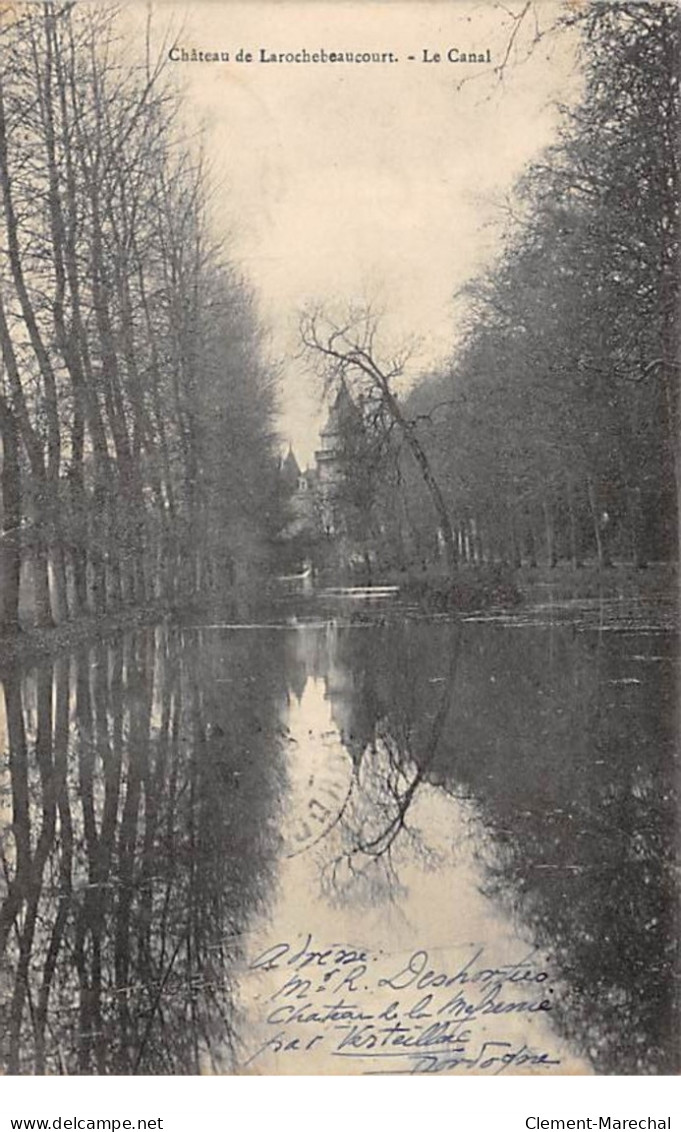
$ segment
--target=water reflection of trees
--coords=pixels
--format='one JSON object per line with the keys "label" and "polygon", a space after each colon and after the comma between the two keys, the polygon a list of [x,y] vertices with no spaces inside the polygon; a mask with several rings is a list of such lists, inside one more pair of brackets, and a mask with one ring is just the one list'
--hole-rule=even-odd
{"label": "water reflection of trees", "polygon": [[[327,673],[327,687],[333,715],[342,738],[353,759],[353,775],[350,789],[334,824],[332,844],[325,847],[321,880],[326,894],[336,903],[374,903],[378,900],[397,901],[402,892],[399,879],[399,862],[407,857],[432,866],[438,857],[410,816],[411,806],[435,759],[453,702],[462,631],[450,633],[448,654],[442,661],[442,674],[429,680],[425,688],[413,679],[410,626],[387,626],[375,635],[341,629],[334,641]],[[383,657],[399,658],[396,663],[381,664]]]}
{"label": "water reflection of trees", "polygon": [[[355,738],[353,790],[333,845],[329,845],[323,875],[329,895],[344,902],[399,898],[399,873],[394,860],[427,853],[427,830],[410,828],[409,813],[421,782],[472,800],[481,821],[476,847],[490,895],[529,928],[538,946],[552,954],[563,983],[556,1017],[565,1035],[590,1057],[599,1072],[673,1072],[679,1016],[673,975],[678,937],[673,862],[678,811],[673,753],[674,686],[672,657],[649,663],[631,658],[649,653],[651,638],[548,630],[481,628],[462,637],[460,628],[413,625],[339,636],[335,663],[353,670],[346,702],[334,712],[341,732]],[[664,653],[664,638],[658,637],[653,648]]]}
{"label": "water reflection of trees", "polygon": [[[461,712],[469,722],[465,747],[443,751],[441,773],[448,775],[447,763],[456,764],[456,778],[474,794],[490,836],[481,846],[490,892],[529,925],[537,943],[551,952],[565,982],[558,1004],[563,1032],[590,1056],[599,1072],[672,1072],[678,1057],[678,1006],[674,976],[678,944],[674,866],[678,806],[673,727],[675,697],[672,656],[648,664],[631,658],[664,650],[664,639],[614,634],[573,634],[568,630],[559,634],[524,633],[522,650],[516,646],[517,635],[499,632],[482,639],[476,678],[469,681]],[[484,716],[484,691],[493,679],[493,716]]]}
{"label": "water reflection of trees", "polygon": [[314,656],[296,664],[286,633],[143,632],[3,677],[7,746],[0,769],[0,1054],[6,1072],[171,1073],[229,1069],[238,1031],[235,984],[243,934],[268,900],[285,789],[279,711],[288,686],[296,694],[309,670],[325,675],[331,710],[353,763],[352,788],[320,852],[329,896],[353,905],[398,898],[404,861],[434,862],[427,823],[413,818],[416,799],[434,789],[470,799],[478,815],[476,848],[489,895],[528,929],[560,973],[557,1023],[601,1072],[669,1072],[676,1066],[672,966],[677,937],[672,867],[677,812],[672,747],[674,668],[661,636],[653,641],[658,661],[634,660],[652,653],[650,639],[628,635],[425,625],[416,623],[319,635]]}
{"label": "water reflection of trees", "polygon": [[8,741],[3,778],[12,822],[2,831],[0,897],[0,1046],[3,1067],[9,1072],[180,1073],[228,1069],[236,1033],[233,971],[252,912],[266,900],[277,840],[276,825],[282,773],[277,740],[280,674],[276,649],[244,635],[229,645],[187,634],[146,631],[114,644],[99,644],[75,657],[42,664],[24,678],[10,671],[3,678]]}

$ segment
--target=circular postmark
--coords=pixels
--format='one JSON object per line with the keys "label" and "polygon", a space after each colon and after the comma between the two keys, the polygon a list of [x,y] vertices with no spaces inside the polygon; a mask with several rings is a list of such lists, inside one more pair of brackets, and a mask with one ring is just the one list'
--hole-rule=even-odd
{"label": "circular postmark", "polygon": [[310,849],[330,833],[341,819],[352,790],[353,776],[353,763],[337,729],[327,724],[325,730],[313,725],[290,731],[288,766],[289,789],[282,832],[286,857],[296,856]]}

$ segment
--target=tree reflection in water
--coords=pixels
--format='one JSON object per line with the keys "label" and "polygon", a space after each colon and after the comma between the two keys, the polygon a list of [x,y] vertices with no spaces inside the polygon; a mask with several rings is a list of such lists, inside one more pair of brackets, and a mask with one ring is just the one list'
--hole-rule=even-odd
{"label": "tree reflection in water", "polygon": [[278,808],[283,782],[279,732],[282,668],[275,644],[265,650],[247,634],[223,649],[211,636],[147,631],[110,645],[100,644],[74,657],[41,664],[25,678],[9,671],[3,679],[8,745],[4,775],[6,823],[2,837],[0,1048],[4,1070],[11,1073],[176,1073],[229,1070],[235,1037],[234,970],[251,916],[267,899],[277,847]]}
{"label": "tree reflection in water", "polygon": [[[322,682],[344,749],[335,756],[353,773],[335,818],[311,851],[321,859],[324,898],[342,903],[360,938],[364,906],[390,900],[400,909],[405,864],[440,865],[425,804],[416,821],[417,801],[440,794],[464,800],[484,890],[551,959],[558,974],[556,1025],[600,1073],[672,1072],[677,1066],[678,1015],[673,974],[678,937],[673,866],[678,816],[674,746],[675,668],[671,635],[576,631],[570,627],[457,626],[404,621],[383,626],[282,632],[145,631],[3,676],[0,716],[7,733],[0,773],[0,1058],[7,1073],[177,1073],[231,1070],[240,1030],[237,984],[248,932],[263,921],[274,897],[275,871],[288,853],[280,831],[291,800],[283,744],[293,742],[282,722],[288,695],[300,697],[309,678]],[[442,867],[442,901],[449,899]]]}
{"label": "tree reflection in water", "polygon": [[[408,820],[412,803],[435,758],[453,703],[462,632],[458,630],[450,635],[445,675],[431,682],[430,695],[414,683],[409,658],[408,642],[402,641],[402,662],[388,668],[391,679],[385,684],[381,666],[376,664],[376,645],[365,632],[358,634],[351,631],[338,633],[330,663],[330,685],[333,690],[333,672],[348,664],[350,696],[330,696],[342,739],[353,756],[353,770],[350,788],[335,823],[334,849],[322,865],[322,883],[325,894],[336,903],[354,904],[387,899],[396,904],[402,894],[395,853],[402,859],[408,856],[434,868],[438,858],[421,831]],[[393,656],[387,641],[378,655]]]}
{"label": "tree reflection in water", "polygon": [[[407,624],[370,632],[339,631],[329,678],[332,712],[354,764],[353,784],[321,864],[323,890],[330,899],[348,906],[402,898],[399,863],[416,857],[430,861],[427,824],[410,825],[409,814],[422,784],[466,801],[478,819],[473,830],[486,893],[522,925],[542,951],[551,955],[562,984],[556,1018],[562,1032],[603,1073],[670,1073],[678,1069],[678,926],[674,862],[678,823],[678,776],[674,745],[675,657],[670,634],[576,633],[571,627],[513,630],[491,626],[460,627]],[[343,688],[344,696],[333,696],[334,684]]]}

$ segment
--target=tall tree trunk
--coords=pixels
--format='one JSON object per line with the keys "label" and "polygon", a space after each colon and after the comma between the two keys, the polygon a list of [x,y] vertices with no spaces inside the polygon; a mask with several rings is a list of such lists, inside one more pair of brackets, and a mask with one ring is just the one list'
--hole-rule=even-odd
{"label": "tall tree trunk", "polygon": [[557,566],[557,559],[555,543],[555,530],[552,505],[549,498],[544,497],[542,501],[542,506],[544,517],[544,522],[547,564],[550,570]]}
{"label": "tall tree trunk", "polygon": [[647,565],[645,553],[643,548],[641,494],[639,486],[632,486],[630,482],[626,482],[625,488],[627,515],[630,538],[632,562],[637,569],[643,569]]}
{"label": "tall tree trunk", "polygon": [[0,481],[2,500],[2,527],[0,531],[0,633],[13,634],[19,631],[19,608],[21,561],[21,526],[22,516],[18,429],[13,413],[4,397],[0,393],[0,437],[2,441],[2,471]]}
{"label": "tall tree trunk", "polygon": [[60,624],[69,620],[68,591],[66,565],[63,542],[56,538],[51,544],[49,550],[49,558],[51,567],[53,590],[52,589],[54,616],[56,623]]}
{"label": "tall tree trunk", "polygon": [[451,522],[445,501],[438,484],[432,472],[426,455],[411,426],[407,426],[400,412],[399,419],[403,422],[402,427],[407,429],[406,434],[407,442],[429,491],[439,523],[445,546],[446,559],[449,573],[453,579],[456,575],[459,557],[455,541]]}
{"label": "tall tree trunk", "polygon": [[573,567],[576,570],[581,568],[582,564],[579,543],[579,535],[577,523],[577,518],[575,510],[574,487],[572,477],[568,475],[566,478],[566,494],[568,510],[570,554]]}
{"label": "tall tree trunk", "polygon": [[[37,547],[36,562],[46,572],[50,545],[60,542],[59,505],[59,477],[61,454],[61,441],[57,390],[55,373],[26,283],[19,240],[19,228],[14,202],[8,150],[8,138],[2,78],[0,74],[0,186],[2,193],[4,220],[7,239],[7,254],[21,312],[33,353],[37,362],[42,382],[44,398],[43,402],[46,421],[46,461],[44,481],[41,485],[41,527],[39,539],[48,542],[44,554],[41,546]],[[43,578],[36,576],[37,592],[36,599],[39,604],[39,624],[46,624],[52,621],[51,611],[46,614],[43,605]]]}
{"label": "tall tree trunk", "polygon": [[588,496],[593,525],[597,556],[599,569],[603,569],[611,565],[601,526],[597,497],[594,483],[592,477],[588,475],[587,482]]}
{"label": "tall tree trunk", "polygon": [[51,603],[49,577],[49,548],[47,540],[40,529],[38,520],[34,534],[34,542],[32,556],[33,589],[35,608],[35,622],[38,627],[49,628],[54,625]]}
{"label": "tall tree trunk", "polygon": [[508,541],[510,561],[513,568],[520,569],[522,565],[520,546],[518,538],[517,526],[515,514],[515,509],[512,504],[509,509],[508,528]]}
{"label": "tall tree trunk", "polygon": [[87,558],[88,502],[84,479],[84,420],[80,407],[77,403],[74,407],[74,415],[71,442],[72,455],[69,479],[71,491],[70,502],[70,541],[73,582],[74,605],[76,614],[85,614],[88,610]]}
{"label": "tall tree trunk", "polygon": [[476,563],[482,566],[488,558],[488,551],[486,548],[485,532],[479,516],[475,521],[475,559]]}
{"label": "tall tree trunk", "polygon": [[531,514],[526,517],[526,545],[529,564],[530,568],[537,568],[537,560],[536,541],[532,517]]}
{"label": "tall tree trunk", "polygon": [[30,509],[34,547],[38,552],[33,554],[32,560],[38,625],[49,626],[52,622],[49,595],[48,558],[45,532],[49,507],[49,493],[46,482],[46,475],[41,443],[31,422],[21,381],[19,367],[6,316],[2,296],[0,292],[0,345],[12,395],[12,418],[15,422],[28,458],[31,472],[31,505]]}
{"label": "tall tree trunk", "polygon": [[379,385],[386,406],[393,420],[397,425],[408,446],[417,465],[430,495],[438,520],[444,542],[448,569],[451,577],[455,577],[459,559],[459,554],[452,524],[445,501],[436,478],[433,473],[427,455],[417,435],[415,423],[407,420],[404,416],[385,376],[372,361],[368,370],[364,367],[364,372],[368,372]]}

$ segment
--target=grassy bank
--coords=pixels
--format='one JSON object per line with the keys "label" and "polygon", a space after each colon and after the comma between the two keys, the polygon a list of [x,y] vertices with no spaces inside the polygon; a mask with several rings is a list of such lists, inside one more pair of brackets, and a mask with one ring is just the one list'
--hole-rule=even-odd
{"label": "grassy bank", "polygon": [[[675,564],[657,563],[643,569],[636,569],[629,564],[618,564],[600,571],[595,563],[587,563],[581,570],[562,564],[553,569],[524,567],[518,570],[499,564],[461,566],[454,581],[441,571],[395,572],[373,579],[373,584],[398,585],[402,598],[430,612],[451,612],[514,607],[521,603],[536,603],[551,600],[583,600],[613,598],[675,601],[678,597],[678,574]],[[86,617],[51,628],[28,627],[13,636],[0,636],[0,673],[13,664],[75,647],[87,641],[158,622],[168,615],[168,609],[157,607],[128,610],[108,615]],[[257,618],[258,604],[236,599],[233,593],[225,608],[242,619]],[[190,611],[194,616],[201,607],[201,602]],[[267,598],[261,593],[261,604]]]}
{"label": "grassy bank", "polygon": [[523,567],[516,573],[516,582],[525,600],[540,600],[548,593],[556,599],[638,598],[653,599],[657,597],[669,599],[678,596],[678,573],[675,563],[654,563],[642,569],[636,568],[629,563],[619,563],[605,569],[599,569],[596,563],[586,562],[582,568],[576,569],[566,564],[562,564],[552,569]]}
{"label": "grassy bank", "polygon": [[408,601],[413,602],[432,612],[468,611],[499,606],[514,606],[523,599],[512,569],[500,564],[486,564],[478,566],[461,566],[454,580],[440,571],[421,571],[417,573],[400,574],[390,578],[385,584],[397,584],[400,589],[400,596]]}
{"label": "grassy bank", "polygon": [[524,566],[516,570],[501,564],[461,565],[453,582],[441,569],[393,574],[380,578],[380,584],[398,584],[402,597],[434,612],[467,611],[497,607],[514,607],[522,602],[531,603],[552,600],[584,600],[604,598],[629,598],[674,600],[678,593],[678,578],[675,564],[657,563],[643,569],[637,569],[629,564],[617,564],[601,571],[595,563],[587,563],[577,570],[565,563],[552,568]]}
{"label": "grassy bank", "polygon": [[124,610],[115,614],[86,617],[49,628],[28,627],[10,636],[0,636],[0,673],[12,664],[56,653],[65,649],[73,648],[84,642],[157,622],[164,616],[164,612],[157,608]]}

